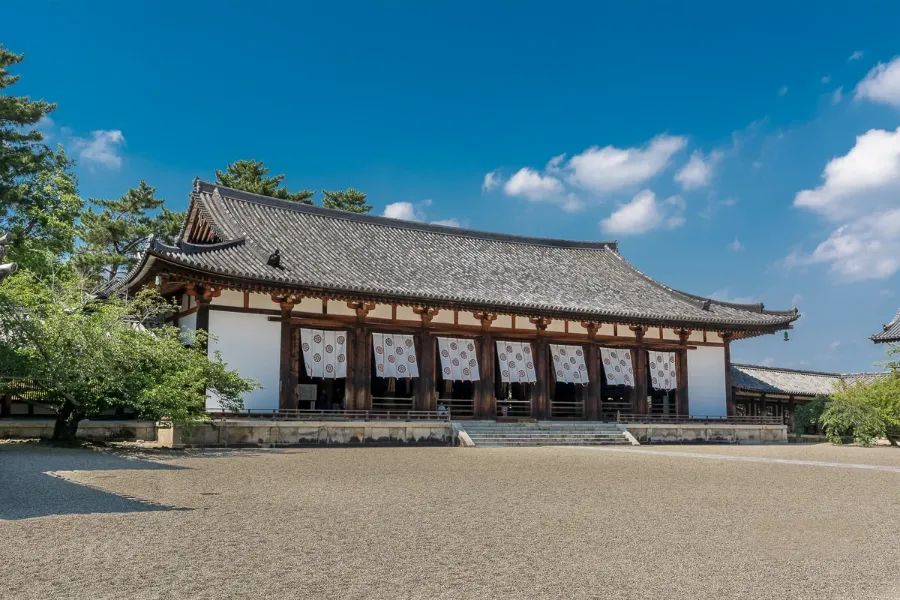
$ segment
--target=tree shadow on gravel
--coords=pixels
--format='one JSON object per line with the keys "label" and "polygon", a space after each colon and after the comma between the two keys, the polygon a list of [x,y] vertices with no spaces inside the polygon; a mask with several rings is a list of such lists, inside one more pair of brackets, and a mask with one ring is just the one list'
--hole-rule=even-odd
{"label": "tree shadow on gravel", "polygon": [[[0,444],[0,520],[14,520],[59,515],[146,512],[192,509],[167,506],[118,494],[66,479],[57,472],[74,471],[163,470],[179,470],[185,467],[144,460],[126,458],[113,453],[80,448],[53,447],[48,444]],[[111,473],[110,478],[117,477]]]}

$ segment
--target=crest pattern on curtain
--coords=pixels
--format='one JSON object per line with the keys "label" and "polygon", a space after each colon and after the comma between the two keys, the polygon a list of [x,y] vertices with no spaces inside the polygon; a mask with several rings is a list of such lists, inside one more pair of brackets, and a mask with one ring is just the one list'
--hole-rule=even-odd
{"label": "crest pattern on curtain", "polygon": [[376,365],[376,376],[382,377],[413,378],[419,376],[413,335],[387,334],[373,333],[373,348]]}
{"label": "crest pattern on curtain", "polygon": [[496,345],[500,368],[501,381],[505,383],[527,383],[536,381],[536,376],[534,368],[534,359],[531,345],[527,342],[497,341]]}
{"label": "crest pattern on curtain", "polygon": [[586,385],[589,383],[589,379],[584,358],[584,351],[582,347],[577,346],[549,344],[550,351],[557,382],[574,383]]}
{"label": "crest pattern on curtain", "polygon": [[677,388],[677,381],[675,363],[675,352],[666,352],[648,351],[649,358],[648,367],[651,377],[651,384],[654,389],[669,391]]}
{"label": "crest pattern on curtain", "polygon": [[480,376],[476,355],[474,340],[468,339],[448,338],[438,337],[438,344],[443,376],[444,380],[455,381],[480,381]]}
{"label": "crest pattern on curtain", "polygon": [[608,385],[621,385],[634,386],[634,378],[633,373],[632,358],[630,350],[624,349],[600,348],[602,363],[605,377]]}
{"label": "crest pattern on curtain", "polygon": [[336,378],[346,378],[346,347],[347,335],[346,331],[336,331],[301,328],[301,344],[307,375],[311,377]]}

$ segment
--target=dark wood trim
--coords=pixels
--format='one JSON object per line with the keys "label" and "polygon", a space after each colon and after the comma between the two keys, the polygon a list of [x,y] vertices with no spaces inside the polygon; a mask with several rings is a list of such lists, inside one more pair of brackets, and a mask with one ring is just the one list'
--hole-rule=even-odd
{"label": "dark wood trim", "polygon": [[676,403],[676,415],[689,415],[689,397],[688,374],[688,351],[682,349],[676,351],[676,374],[677,380]]}
{"label": "dark wood trim", "polygon": [[586,351],[588,378],[589,376],[588,393],[585,403],[585,417],[589,420],[596,420],[600,419],[602,398],[602,380],[601,361],[599,347],[596,343],[589,343]]}
{"label": "dark wood trim", "polygon": [[[209,306],[209,310],[216,311],[263,315],[278,317],[278,319],[272,319],[280,321],[285,318],[283,311],[275,309],[248,308],[211,304]],[[286,318],[290,320],[290,314]]]}
{"label": "dark wood trim", "polygon": [[246,309],[250,309],[250,294],[248,291],[244,291],[243,294],[243,308]]}
{"label": "dark wood trim", "polygon": [[727,415],[732,417],[735,413],[735,406],[733,390],[733,381],[731,369],[731,362],[730,349],[731,335],[727,333],[723,334],[724,342],[725,373],[726,393],[726,399]]}
{"label": "dark wood trim", "polygon": [[280,304],[282,317],[281,328],[280,363],[280,375],[279,408],[284,409],[295,408],[293,400],[294,392],[291,382],[292,327],[289,318],[294,305],[290,301],[282,300]]}
{"label": "dark wood trim", "polygon": [[648,411],[647,401],[648,389],[648,363],[648,346],[644,342],[646,330],[642,327],[638,326],[629,327],[635,336],[633,355],[634,381],[632,406],[637,414],[646,414]]}
{"label": "dark wood trim", "polygon": [[494,339],[491,331],[485,331],[480,339],[476,339],[476,343],[481,380],[476,384],[475,395],[476,400],[475,417],[485,419],[492,419],[496,417],[496,405],[494,375]]}

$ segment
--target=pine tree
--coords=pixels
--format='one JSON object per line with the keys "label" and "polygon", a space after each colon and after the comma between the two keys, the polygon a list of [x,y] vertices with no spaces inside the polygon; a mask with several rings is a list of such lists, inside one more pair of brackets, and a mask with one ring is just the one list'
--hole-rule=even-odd
{"label": "pine tree", "polygon": [[[0,230],[11,233],[10,257],[26,267],[41,268],[56,257],[71,251],[74,243],[74,223],[83,205],[77,190],[77,180],[71,170],[71,164],[61,147],[55,151],[43,142],[43,135],[36,127],[39,121],[55,109],[56,105],[41,100],[33,101],[26,97],[18,97],[3,93],[0,97]],[[9,69],[23,61],[23,55],[14,53],[0,45],[0,91],[9,88],[19,80],[19,76],[9,74]]]}
{"label": "pine tree", "polygon": [[340,190],[332,192],[323,189],[323,207],[328,208],[342,210],[357,213],[368,213],[373,207],[365,203],[367,195],[363,192],[350,188],[346,190]]}
{"label": "pine tree", "polygon": [[295,193],[290,192],[282,186],[285,174],[268,177],[269,168],[264,166],[262,161],[248,160],[239,160],[228,165],[225,171],[216,170],[216,183],[228,187],[248,192],[304,204],[312,204],[311,198],[316,192],[305,189]]}
{"label": "pine tree", "polygon": [[155,196],[156,190],[142,180],[138,187],[130,189],[126,194],[117,199],[89,199],[92,208],[81,215],[79,237],[83,243],[76,251],[73,261],[82,272],[101,283],[111,281],[123,275],[134,265],[146,239],[152,234],[168,243],[172,243],[179,233],[183,214],[165,209],[164,200]]}

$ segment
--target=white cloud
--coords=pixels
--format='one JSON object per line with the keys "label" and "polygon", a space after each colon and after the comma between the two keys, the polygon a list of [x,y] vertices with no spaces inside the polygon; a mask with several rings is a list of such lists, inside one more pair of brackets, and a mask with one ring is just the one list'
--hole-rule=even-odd
{"label": "white cloud", "polygon": [[671,136],[663,134],[654,138],[645,146],[620,149],[612,146],[600,147],[594,146],[571,158],[566,165],[569,183],[600,194],[632,188],[641,184],[658,174],[668,166],[673,156],[685,147],[687,140],[681,136]]}
{"label": "white cloud", "polygon": [[439,220],[431,221],[431,224],[440,225],[451,227],[463,227],[460,221],[454,218],[449,219],[443,219]]}
{"label": "white cloud", "polygon": [[[403,201],[389,204],[384,209],[383,216],[390,218],[418,222],[426,222],[428,218],[423,208],[432,206],[432,199],[427,199],[415,204]],[[462,227],[461,222],[455,218],[451,218],[431,221],[429,222],[432,224],[454,227]]]}
{"label": "white cloud", "polygon": [[419,209],[413,204],[409,202],[398,202],[386,205],[383,216],[390,218],[414,221],[424,221],[425,217],[424,212]]}
{"label": "white cloud", "polygon": [[793,206],[807,208],[823,214],[830,219],[837,220],[859,213],[862,209],[896,204],[900,188],[900,126],[896,131],[871,130],[857,137],[855,145],[845,156],[837,157],[828,162],[823,173],[824,183],[815,189],[800,191],[795,198]]}
{"label": "white cloud", "polygon": [[890,63],[879,63],[869,71],[865,77],[857,86],[855,90],[855,99],[867,99],[873,102],[886,104],[900,108],[900,57],[895,57]]}
{"label": "white cloud", "polygon": [[599,224],[606,234],[632,235],[645,233],[659,228],[674,229],[683,225],[685,221],[683,214],[685,203],[681,197],[674,196],[660,202],[656,199],[656,195],[650,190],[643,190],[633,197],[631,201],[621,206]]}
{"label": "white cloud", "polygon": [[841,86],[834,90],[831,97],[833,105],[840,103],[843,98],[843,86]]}
{"label": "white cloud", "polygon": [[829,349],[832,351],[836,351],[841,344],[841,342],[839,341],[834,341],[829,344]]}
{"label": "white cloud", "polygon": [[758,362],[760,366],[770,367],[774,366],[775,362],[775,361],[774,357],[768,356]]}
{"label": "white cloud", "polygon": [[784,85],[778,90],[778,95],[783,97],[784,96],[788,93],[788,86]]}
{"label": "white cloud", "polygon": [[558,155],[551,158],[548,162],[546,166],[545,171],[549,173],[559,173],[561,170],[561,166],[567,154],[563,153]]}
{"label": "white cloud", "polygon": [[709,298],[722,302],[741,304],[756,304],[760,301],[750,296],[744,296],[730,297],[729,289],[725,288],[716,291],[709,295]]}
{"label": "white cloud", "polygon": [[724,155],[722,151],[714,150],[706,157],[699,151],[693,152],[687,164],[675,174],[675,181],[681,185],[684,190],[690,190],[700,188],[709,185],[712,179],[715,165],[720,162]]}
{"label": "white cloud", "polygon": [[799,303],[802,302],[803,298],[802,294],[797,293],[795,294],[794,294],[791,300],[791,307],[795,307],[799,306]]}
{"label": "white cloud", "polygon": [[532,202],[546,201],[563,203],[564,186],[561,181],[550,175],[543,175],[528,167],[519,170],[504,184],[504,192],[510,196],[524,197]]}
{"label": "white cloud", "polygon": [[90,138],[72,137],[71,142],[72,148],[80,161],[92,169],[95,165],[111,169],[117,169],[122,166],[121,147],[125,145],[125,138],[120,130],[98,130],[91,132]]}
{"label": "white cloud", "polygon": [[728,244],[729,249],[735,252],[739,252],[745,249],[738,237],[735,237],[733,241]]}
{"label": "white cloud", "polygon": [[828,84],[831,80],[831,76],[830,74],[822,77],[821,78],[821,83],[824,84]]}
{"label": "white cloud", "polygon": [[809,254],[794,249],[782,262],[786,268],[826,263],[837,280],[846,282],[888,278],[900,269],[900,128],[894,131],[871,130],[857,137],[855,145],[846,155],[834,158],[826,165],[823,175],[824,183],[815,189],[800,191],[794,199],[794,206],[809,209],[834,222],[837,228]]}
{"label": "white cloud", "polygon": [[852,53],[848,59],[850,61],[860,60],[864,55],[863,51],[859,50],[857,50]]}
{"label": "white cloud", "polygon": [[755,160],[757,161],[753,161],[752,166],[754,169],[758,169],[762,167],[763,165],[763,163],[759,160]]}
{"label": "white cloud", "polygon": [[724,206],[728,207],[732,207],[738,204],[739,200],[737,197],[728,197],[721,201],[720,203]]}
{"label": "white cloud", "polygon": [[500,186],[502,182],[502,178],[498,170],[495,170],[485,174],[483,181],[482,188],[482,192],[489,192]]}

